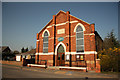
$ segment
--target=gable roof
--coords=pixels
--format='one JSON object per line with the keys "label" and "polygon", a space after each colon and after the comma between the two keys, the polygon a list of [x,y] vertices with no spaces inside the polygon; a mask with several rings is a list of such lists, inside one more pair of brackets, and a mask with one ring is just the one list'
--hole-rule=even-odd
{"label": "gable roof", "polygon": [[8,48],[9,49],[11,49],[7,46],[0,46],[0,51],[2,51],[2,52]]}
{"label": "gable roof", "polygon": [[17,55],[32,55],[36,53],[36,49],[31,49],[31,50],[24,53],[16,54]]}
{"label": "gable roof", "polygon": [[[44,27],[40,30],[39,34],[51,23],[53,19],[52,19],[47,23],[48,24],[44,26],[46,27]],[[76,18],[78,20],[90,25],[90,24],[74,16],[70,14],[69,13],[70,17]],[[57,16],[61,13],[62,13],[66,14],[67,13],[61,10],[55,15]]]}

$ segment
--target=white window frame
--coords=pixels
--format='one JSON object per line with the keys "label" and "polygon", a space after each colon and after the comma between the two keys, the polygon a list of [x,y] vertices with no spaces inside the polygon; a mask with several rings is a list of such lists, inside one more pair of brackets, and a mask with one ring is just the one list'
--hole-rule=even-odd
{"label": "white window frame", "polygon": [[[79,53],[77,50],[77,47],[79,46],[83,46],[83,53],[84,51],[84,33],[85,29],[82,28],[84,27],[78,24],[77,25],[75,28],[76,30],[75,29],[76,35],[76,52]],[[83,38],[77,38],[77,33],[83,33]],[[83,40],[83,45],[78,45],[77,44],[77,40]],[[82,29],[82,31],[77,32],[77,29],[79,25]]]}
{"label": "white window frame", "polygon": [[[44,51],[44,49],[48,49],[48,47],[44,47],[44,43],[48,43],[49,43],[49,34],[48,31],[46,31],[45,31],[44,34],[42,35],[46,34],[45,33],[46,32],[47,32],[47,33],[48,35],[48,36],[44,36],[43,37],[43,54],[44,53],[46,53],[46,52],[45,52]],[[44,42],[44,37],[48,38],[48,41],[46,41]],[[47,52],[47,53],[49,52],[47,50]]]}

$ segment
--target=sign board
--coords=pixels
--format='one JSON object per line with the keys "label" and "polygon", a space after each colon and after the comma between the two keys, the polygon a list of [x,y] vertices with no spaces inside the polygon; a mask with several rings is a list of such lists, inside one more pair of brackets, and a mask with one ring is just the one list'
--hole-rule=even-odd
{"label": "sign board", "polygon": [[66,55],[66,60],[70,60],[70,59],[69,55]]}
{"label": "sign board", "polygon": [[58,40],[59,41],[63,41],[65,39],[63,37],[59,37]]}
{"label": "sign board", "polygon": [[65,33],[65,29],[58,29],[57,32],[57,34],[64,34]]}

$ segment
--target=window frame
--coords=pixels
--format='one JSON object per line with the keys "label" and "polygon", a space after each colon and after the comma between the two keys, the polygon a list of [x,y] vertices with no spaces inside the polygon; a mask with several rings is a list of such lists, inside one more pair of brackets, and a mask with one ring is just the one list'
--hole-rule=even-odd
{"label": "window frame", "polygon": [[[43,35],[44,35],[43,38],[43,53],[48,53],[48,48],[49,38],[49,34],[46,30]],[[44,41],[44,38],[48,38],[47,41]],[[47,46],[48,47],[44,46],[47,42]],[[47,48],[47,52],[45,51]],[[47,35],[44,34],[47,33]]]}
{"label": "window frame", "polygon": [[[84,31],[83,29],[82,26],[79,25],[77,25],[77,27],[76,27],[76,51],[78,54],[79,52],[84,52]],[[78,45],[78,42],[77,41],[82,40],[83,43],[81,45]],[[81,33],[83,36],[79,38],[77,38],[78,37],[78,33]],[[81,46],[83,48],[83,50],[80,50],[80,51],[78,50],[78,46],[80,47]],[[78,27],[81,27],[82,28],[82,31],[81,30],[79,31],[77,30],[78,29]],[[80,34],[79,34],[80,35]]]}

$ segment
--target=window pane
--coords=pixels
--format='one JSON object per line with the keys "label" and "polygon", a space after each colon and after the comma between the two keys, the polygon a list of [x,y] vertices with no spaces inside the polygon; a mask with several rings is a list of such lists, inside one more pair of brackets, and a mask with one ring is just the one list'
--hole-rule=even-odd
{"label": "window pane", "polygon": [[48,42],[48,37],[44,37],[43,40],[43,42]]}
{"label": "window pane", "polygon": [[79,39],[81,40],[77,40],[77,45],[83,45],[84,43],[83,44],[83,39]]}
{"label": "window pane", "polygon": [[81,26],[79,25],[78,24],[76,31],[76,52],[84,52],[84,39],[83,30]]}
{"label": "window pane", "polygon": [[79,25],[78,24],[76,31],[76,32],[83,31],[82,27]]}
{"label": "window pane", "polygon": [[43,43],[43,47],[48,47],[48,43]]}
{"label": "window pane", "polygon": [[79,32],[81,33],[76,33],[76,37],[79,38],[83,38],[83,32]]}
{"label": "window pane", "polygon": [[43,41],[43,53],[48,53],[48,33],[49,32],[45,31]]}
{"label": "window pane", "polygon": [[48,32],[46,31],[45,30],[44,36],[48,36]]}
{"label": "window pane", "polygon": [[77,46],[77,52],[84,52],[84,46]]}
{"label": "window pane", "polygon": [[48,49],[43,49],[43,53],[48,53]]}

